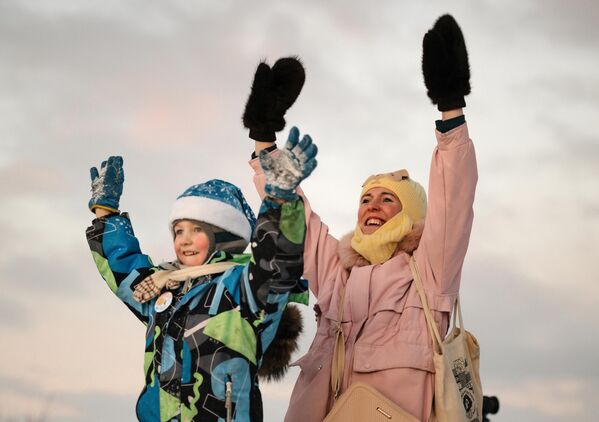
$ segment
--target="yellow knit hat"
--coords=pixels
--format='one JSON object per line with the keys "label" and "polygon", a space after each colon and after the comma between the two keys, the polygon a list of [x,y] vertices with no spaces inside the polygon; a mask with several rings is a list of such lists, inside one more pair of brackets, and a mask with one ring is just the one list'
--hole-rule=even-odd
{"label": "yellow knit hat", "polygon": [[427,201],[425,189],[417,182],[409,178],[407,170],[403,169],[397,171],[388,173],[373,175],[366,179],[362,187],[360,198],[368,191],[373,188],[380,187],[388,189],[398,197],[402,205],[402,211],[406,213],[414,223],[423,219],[426,214]]}
{"label": "yellow knit hat", "polygon": [[399,199],[402,205],[402,210],[372,234],[364,234],[361,230],[359,221],[356,225],[351,243],[353,249],[363,256],[372,264],[382,264],[391,258],[398,244],[412,229],[414,223],[425,218],[427,202],[425,190],[420,184],[410,179],[407,170],[400,170],[394,172],[369,176],[364,183],[360,198],[371,189],[381,187],[393,192]]}

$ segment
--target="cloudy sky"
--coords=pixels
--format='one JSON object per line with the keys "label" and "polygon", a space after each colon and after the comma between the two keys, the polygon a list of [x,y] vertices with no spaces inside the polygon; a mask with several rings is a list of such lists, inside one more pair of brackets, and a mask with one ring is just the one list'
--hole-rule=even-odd
{"label": "cloudy sky", "polygon": [[[134,403],[143,383],[144,327],[114,298],[97,273],[83,234],[92,217],[86,207],[89,196],[89,169],[110,155],[123,155],[127,180],[120,208],[129,211],[143,250],[158,261],[174,258],[166,222],[170,204],[187,186],[217,176],[241,185],[254,207],[259,206],[246,162],[252,148],[239,119],[259,60],[299,54],[305,65],[308,77],[302,95],[287,116],[288,122],[311,134],[320,148],[319,167],[304,187],[314,207],[338,237],[353,229],[360,183],[368,174],[405,168],[426,186],[437,112],[426,97],[420,70],[421,37],[439,15],[450,11],[463,27],[471,59],[472,89],[465,114],[477,149],[480,179],[475,206],[475,222],[461,285],[465,323],[482,344],[482,376],[486,394],[499,396],[502,408],[492,421],[591,421],[599,411],[598,318],[599,292],[599,130],[599,6],[593,1],[530,0],[429,2],[297,1],[212,2],[113,0],[0,0],[0,287],[0,421],[22,421],[44,417],[46,422],[134,421]],[[284,384],[264,384],[266,421],[281,420],[297,372],[291,371]],[[314,331],[313,318],[307,311],[302,351],[306,351]]]}

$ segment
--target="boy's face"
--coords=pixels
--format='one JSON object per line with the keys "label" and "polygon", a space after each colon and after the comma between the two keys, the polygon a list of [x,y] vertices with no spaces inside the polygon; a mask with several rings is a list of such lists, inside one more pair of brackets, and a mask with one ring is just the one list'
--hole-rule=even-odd
{"label": "boy's face", "polygon": [[193,266],[202,265],[206,259],[210,245],[208,236],[202,230],[200,226],[188,220],[181,220],[175,224],[173,228],[174,234],[174,246],[177,258],[182,265]]}

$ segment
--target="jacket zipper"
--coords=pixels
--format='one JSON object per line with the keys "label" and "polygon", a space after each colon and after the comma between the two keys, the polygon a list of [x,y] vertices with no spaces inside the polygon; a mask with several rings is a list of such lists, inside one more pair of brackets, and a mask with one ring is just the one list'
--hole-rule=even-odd
{"label": "jacket zipper", "polygon": [[232,382],[230,377],[228,377],[228,379],[225,383],[225,398],[226,418],[226,422],[232,422]]}

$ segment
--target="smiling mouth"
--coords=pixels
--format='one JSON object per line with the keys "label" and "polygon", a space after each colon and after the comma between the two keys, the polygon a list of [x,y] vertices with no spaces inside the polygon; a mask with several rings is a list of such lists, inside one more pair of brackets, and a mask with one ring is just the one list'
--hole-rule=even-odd
{"label": "smiling mouth", "polygon": [[368,220],[367,218],[365,225],[368,226],[372,226],[379,227],[383,225],[384,223],[384,221],[380,219],[376,218],[369,218]]}
{"label": "smiling mouth", "polygon": [[187,257],[189,256],[193,256],[198,254],[200,252],[190,251],[185,251],[184,253],[183,251],[183,255]]}

